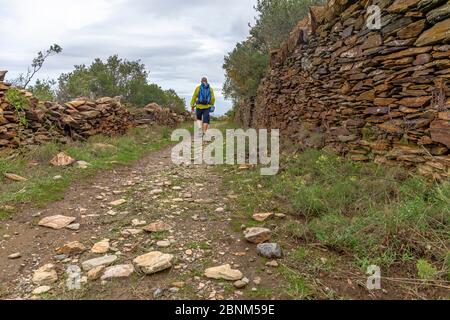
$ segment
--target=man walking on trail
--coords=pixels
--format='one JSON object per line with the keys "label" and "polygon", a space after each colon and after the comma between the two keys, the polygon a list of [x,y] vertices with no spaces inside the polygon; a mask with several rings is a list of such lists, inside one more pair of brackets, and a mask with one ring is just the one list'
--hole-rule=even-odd
{"label": "man walking on trail", "polygon": [[192,112],[196,111],[196,117],[201,136],[204,137],[209,127],[210,121],[210,113],[212,112],[211,108],[215,106],[215,97],[213,89],[210,86],[206,77],[203,77],[201,81],[201,85],[197,87],[192,98],[191,103]]}

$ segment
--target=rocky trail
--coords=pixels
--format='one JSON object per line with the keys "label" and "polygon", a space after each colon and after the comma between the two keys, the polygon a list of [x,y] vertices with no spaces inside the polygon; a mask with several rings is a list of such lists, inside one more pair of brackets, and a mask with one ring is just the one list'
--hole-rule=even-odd
{"label": "rocky trail", "polygon": [[[170,146],[147,154],[132,164],[102,171],[92,177],[75,182],[66,192],[63,200],[50,203],[43,208],[32,208],[25,204],[8,220],[3,221],[0,230],[0,299],[156,300],[185,300],[326,299],[413,299],[447,295],[446,290],[438,287],[428,287],[402,282],[406,274],[403,270],[389,271],[392,281],[383,280],[383,290],[369,291],[366,287],[367,276],[355,265],[351,256],[333,251],[319,243],[299,241],[288,236],[281,230],[298,218],[280,213],[256,213],[245,221],[236,209],[240,191],[225,187],[224,180],[229,172],[240,172],[242,168],[220,168],[204,165],[177,166],[172,163]],[[241,179],[239,174],[232,179]]]}
{"label": "rocky trail", "polygon": [[[279,264],[258,256],[256,245],[245,240],[243,233],[234,232],[230,226],[230,213],[226,210],[228,202],[234,198],[233,194],[224,194],[219,190],[220,178],[212,169],[205,166],[176,166],[171,164],[170,147],[147,155],[130,166],[102,172],[88,182],[78,182],[67,191],[64,200],[52,203],[41,209],[22,208],[12,219],[5,222],[0,230],[0,269],[1,297],[9,299],[248,299],[257,296],[259,288],[275,288],[279,285],[278,274],[272,270]],[[256,230],[246,236],[254,243],[269,239],[268,230]],[[278,255],[280,248],[267,246],[268,254]],[[271,297],[275,299],[283,298],[281,293]]]}

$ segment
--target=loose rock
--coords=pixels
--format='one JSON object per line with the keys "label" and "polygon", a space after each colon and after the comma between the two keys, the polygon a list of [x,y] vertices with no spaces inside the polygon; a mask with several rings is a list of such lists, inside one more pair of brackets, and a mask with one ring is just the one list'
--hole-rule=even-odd
{"label": "loose rock", "polygon": [[161,221],[158,221],[153,223],[143,228],[144,231],[149,232],[162,232],[170,230],[170,226]]}
{"label": "loose rock", "polygon": [[103,266],[99,266],[92,269],[87,273],[88,280],[93,281],[98,280],[101,276],[106,267],[102,265]]}
{"label": "loose rock", "polygon": [[259,222],[263,222],[272,217],[273,215],[274,217],[274,213],[258,213],[253,215],[253,219]]}
{"label": "loose rock", "polygon": [[51,287],[49,286],[41,286],[33,290],[32,294],[35,295],[39,295],[44,294],[50,291],[51,289]]}
{"label": "loose rock", "polygon": [[132,225],[135,227],[142,226],[146,225],[147,222],[146,221],[142,221],[138,219],[134,219],[133,221],[132,219]]}
{"label": "loose rock", "polygon": [[77,241],[76,241],[65,244],[62,248],[59,248],[56,252],[60,255],[75,255],[83,253],[85,250],[86,252],[86,247],[81,243]]}
{"label": "loose rock", "polygon": [[9,173],[5,173],[4,176],[8,179],[13,181],[20,182],[28,181],[29,180],[25,178],[15,174]]}
{"label": "loose rock", "polygon": [[271,236],[271,232],[269,229],[256,227],[254,228],[249,228],[245,230],[244,235],[247,241],[257,244],[270,240]]}
{"label": "loose rock", "polygon": [[109,239],[105,239],[95,244],[94,245],[91,250],[92,253],[99,254],[104,254],[108,252],[110,248],[110,241]]}
{"label": "loose rock", "polygon": [[74,223],[76,224],[71,224],[66,227],[66,228],[70,230],[77,231],[80,229],[80,224],[78,223]]}
{"label": "loose rock", "polygon": [[83,161],[77,161],[77,163],[76,163],[78,168],[83,169],[87,169],[90,165],[91,167],[91,164],[87,162]]}
{"label": "loose rock", "polygon": [[120,199],[115,201],[114,201],[109,204],[114,207],[120,206],[126,203],[128,201],[124,199]]}
{"label": "loose rock", "polygon": [[58,154],[53,158],[51,159],[50,164],[52,164],[54,166],[67,166],[73,164],[76,160],[67,155],[66,153],[62,152]]}
{"label": "loose rock", "polygon": [[12,260],[17,259],[21,257],[21,253],[14,253],[8,256],[8,258]]}
{"label": "loose rock", "polygon": [[267,267],[271,267],[275,268],[279,266],[278,262],[276,261],[269,261],[271,262],[267,262],[266,265]]}
{"label": "loose rock", "polygon": [[88,271],[100,266],[105,266],[113,264],[118,258],[116,255],[112,255],[108,256],[109,255],[89,260],[86,261],[82,263],[82,266],[83,270]]}
{"label": "loose rock", "polygon": [[149,275],[168,269],[172,267],[172,261],[174,256],[169,254],[165,254],[161,252],[155,251],[138,257],[133,261],[137,269],[146,274]]}
{"label": "loose rock", "polygon": [[38,224],[40,226],[51,228],[57,230],[63,229],[72,223],[77,219],[73,217],[69,217],[61,215],[56,215],[54,216],[47,217],[41,220]]}
{"label": "loose rock", "polygon": [[220,266],[211,268],[205,270],[205,276],[208,278],[220,280],[221,279],[229,281],[235,281],[243,279],[243,275],[241,271],[232,269],[230,264]]}
{"label": "loose rock", "polygon": [[53,264],[46,264],[40,268],[35,271],[33,275],[32,282],[38,285],[46,285],[55,283],[58,279],[58,277]]}
{"label": "loose rock", "polygon": [[263,243],[265,244],[260,244],[257,246],[257,250],[258,254],[264,257],[269,259],[276,258],[282,258],[282,250],[280,246],[278,244],[274,243]]}
{"label": "loose rock", "polygon": [[241,289],[246,287],[247,285],[247,283],[241,280],[237,280],[239,281],[234,282],[234,287],[238,289]]}
{"label": "loose rock", "polygon": [[175,287],[180,289],[185,287],[186,283],[184,282],[175,282],[170,285],[173,287]]}
{"label": "loose rock", "polygon": [[134,269],[133,265],[128,264],[126,265],[120,265],[109,267],[106,269],[101,279],[104,280],[115,278],[128,278],[133,272],[134,274]]}
{"label": "loose rock", "polygon": [[170,247],[171,245],[170,241],[158,241],[157,244],[158,247],[165,248]]}

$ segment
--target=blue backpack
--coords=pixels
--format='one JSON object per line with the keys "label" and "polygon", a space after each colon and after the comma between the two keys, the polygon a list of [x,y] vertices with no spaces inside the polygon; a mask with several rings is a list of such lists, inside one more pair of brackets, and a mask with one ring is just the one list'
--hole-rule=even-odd
{"label": "blue backpack", "polygon": [[200,85],[200,90],[197,102],[197,104],[204,105],[209,105],[211,102],[211,92],[209,84],[205,85],[202,83],[201,87]]}

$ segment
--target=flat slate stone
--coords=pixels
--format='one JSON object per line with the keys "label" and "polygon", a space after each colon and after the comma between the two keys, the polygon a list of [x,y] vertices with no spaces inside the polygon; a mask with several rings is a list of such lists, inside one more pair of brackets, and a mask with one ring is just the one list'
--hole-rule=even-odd
{"label": "flat slate stone", "polygon": [[54,215],[56,216],[52,216],[44,218],[37,224],[40,226],[47,227],[52,229],[59,230],[64,228],[73,223],[73,222],[77,219],[73,217],[69,217],[61,215]]}
{"label": "flat slate stone", "polygon": [[115,262],[118,258],[116,255],[108,255],[102,257],[89,260],[86,261],[82,263],[82,267],[84,271],[89,271],[97,267],[102,266],[110,265]]}

